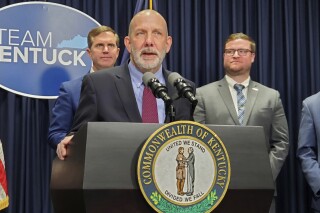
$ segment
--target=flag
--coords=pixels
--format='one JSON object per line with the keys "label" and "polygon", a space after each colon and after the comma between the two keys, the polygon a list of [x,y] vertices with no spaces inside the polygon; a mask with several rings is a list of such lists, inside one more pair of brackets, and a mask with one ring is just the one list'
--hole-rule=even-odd
{"label": "flag", "polygon": [[[135,8],[134,15],[141,11],[142,10],[146,9],[157,10],[157,4],[156,0],[137,0],[136,6]],[[125,49],[122,56],[121,63],[122,64],[126,62],[129,58],[129,54],[127,50],[128,49]],[[148,5],[149,2],[149,7]]]}
{"label": "flag", "polygon": [[9,201],[8,192],[7,183],[5,167],[5,163],[3,151],[1,139],[0,142],[0,210],[1,210],[8,207],[9,205]]}

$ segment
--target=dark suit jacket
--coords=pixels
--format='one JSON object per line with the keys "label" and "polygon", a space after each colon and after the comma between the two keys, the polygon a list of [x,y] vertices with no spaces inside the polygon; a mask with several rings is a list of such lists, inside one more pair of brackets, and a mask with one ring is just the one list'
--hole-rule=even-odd
{"label": "dark suit jacket", "polygon": [[67,135],[71,128],[74,115],[78,106],[83,76],[76,79],[62,83],[62,84],[59,90],[59,95],[52,110],[51,122],[49,128],[48,137],[49,143],[52,148],[56,149],[57,144],[59,144],[62,139]]}
{"label": "dark suit jacket", "polygon": [[[142,119],[139,112],[132,85],[128,67],[128,63],[117,67],[111,68],[94,73],[92,73],[84,77],[78,110],[76,112],[71,132],[75,132],[84,124],[91,121],[118,122],[134,122],[141,123]],[[181,98],[172,102],[176,111],[176,120],[193,120],[191,109],[191,105],[188,100],[184,98]],[[176,89],[168,84],[168,76],[171,72],[167,70],[163,69],[164,78],[165,78],[169,96],[174,98],[176,95]],[[194,89],[195,92],[195,86],[193,82],[186,80]],[[170,118],[166,118],[166,122],[168,122]]]}

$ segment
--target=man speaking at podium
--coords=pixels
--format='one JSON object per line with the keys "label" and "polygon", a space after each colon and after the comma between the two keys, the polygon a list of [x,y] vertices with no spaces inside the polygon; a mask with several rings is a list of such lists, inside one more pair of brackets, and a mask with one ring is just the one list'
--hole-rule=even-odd
{"label": "man speaking at podium", "polygon": [[[145,73],[153,73],[158,82],[167,87],[167,97],[174,97],[176,90],[173,85],[169,85],[168,80],[168,76],[171,72],[162,68],[162,63],[172,44],[172,38],[168,34],[167,24],[164,18],[158,12],[151,10],[143,10],[135,15],[130,22],[128,36],[124,38],[125,45],[130,55],[130,61],[120,66],[104,70],[87,75],[83,80],[79,106],[76,112],[71,131],[58,145],[56,151],[59,158],[63,161],[67,155],[67,147],[76,131],[84,124],[95,121],[108,122],[125,122],[164,123],[170,121],[166,116],[164,100],[156,99],[148,87],[144,86],[142,78]],[[194,120],[191,112],[192,106],[187,99],[181,98],[172,101],[175,111],[175,120]],[[194,92],[195,86],[193,82],[186,80],[188,84],[192,87]]]}

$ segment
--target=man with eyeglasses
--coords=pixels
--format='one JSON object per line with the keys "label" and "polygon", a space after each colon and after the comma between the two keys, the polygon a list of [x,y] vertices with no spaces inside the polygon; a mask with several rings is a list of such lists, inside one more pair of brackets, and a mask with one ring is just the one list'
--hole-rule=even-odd
{"label": "man with eyeglasses", "polygon": [[[288,127],[286,118],[279,92],[263,85],[250,79],[250,74],[251,66],[254,61],[256,52],[256,44],[250,37],[242,33],[236,33],[230,35],[225,43],[224,56],[223,54],[224,61],[225,77],[219,81],[211,83],[197,89],[196,94],[198,100],[198,104],[194,113],[194,119],[201,123],[222,125],[263,126],[266,139],[269,143],[269,157],[274,181],[276,179],[283,165],[288,153],[289,145]],[[273,202],[269,212],[275,212],[275,202]]]}
{"label": "man with eyeglasses", "polygon": [[[78,106],[81,88],[82,81],[83,77],[81,77],[76,79],[62,83],[59,91],[59,95],[52,110],[51,122],[50,124],[48,137],[49,143],[52,148],[56,150],[57,145],[61,142],[70,130],[75,113]],[[88,33],[87,42],[88,45],[87,52],[92,61],[92,66],[89,73],[97,72],[96,71],[108,68],[113,67],[118,57],[120,49],[119,46],[119,37],[115,31],[111,28],[107,26],[100,26],[93,29]]]}

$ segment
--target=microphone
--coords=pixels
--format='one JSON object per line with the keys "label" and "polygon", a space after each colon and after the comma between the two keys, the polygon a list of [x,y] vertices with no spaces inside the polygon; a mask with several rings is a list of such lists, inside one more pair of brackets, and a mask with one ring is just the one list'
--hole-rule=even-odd
{"label": "microphone", "polygon": [[193,88],[188,84],[186,82],[183,77],[179,74],[175,72],[173,72],[168,76],[168,80],[170,84],[174,86],[177,89],[179,97],[184,97],[187,99],[195,106],[197,105],[198,101],[195,97],[193,93]]}
{"label": "microphone", "polygon": [[170,104],[173,102],[167,93],[168,91],[166,87],[162,84],[161,84],[154,74],[150,72],[145,72],[142,78],[144,85],[150,87],[154,95],[157,98],[161,98],[166,104]]}

